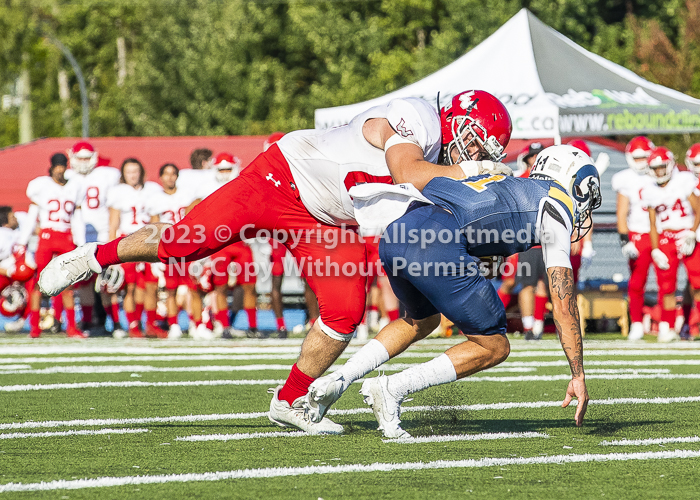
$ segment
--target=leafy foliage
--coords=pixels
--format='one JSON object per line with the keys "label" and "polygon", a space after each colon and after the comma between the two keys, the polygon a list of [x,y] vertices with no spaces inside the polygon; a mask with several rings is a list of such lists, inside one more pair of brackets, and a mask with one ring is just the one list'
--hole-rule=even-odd
{"label": "leafy foliage", "polygon": [[[256,0],[211,1],[207,0],[0,0],[0,88],[3,94],[12,94],[22,69],[30,70],[34,136],[79,136],[81,112],[78,80],[53,39],[59,39],[77,58],[88,84],[91,135],[244,135],[312,127],[314,108],[352,103],[379,96],[418,80],[448,64],[485,39],[523,6],[577,43],[660,83],[700,97],[700,0],[673,0],[660,4],[651,0],[633,0],[623,3],[613,0],[561,0],[555,3],[539,0]],[[0,112],[0,147],[18,142],[17,108]],[[68,74],[68,99],[60,99],[59,72]],[[119,59],[118,40],[125,46],[125,61]],[[120,79],[119,70],[126,68],[126,78]]]}

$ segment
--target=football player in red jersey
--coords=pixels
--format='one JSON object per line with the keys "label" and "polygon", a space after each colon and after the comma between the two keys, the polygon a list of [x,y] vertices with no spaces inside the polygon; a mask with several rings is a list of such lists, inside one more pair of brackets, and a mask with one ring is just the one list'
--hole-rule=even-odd
{"label": "football player in red jersey", "polygon": [[646,187],[655,186],[655,182],[648,174],[648,159],[655,145],[646,137],[639,136],[632,139],[626,146],[625,155],[629,168],[616,173],[612,178],[612,188],[617,194],[617,225],[623,256],[628,259],[630,270],[630,278],[628,282],[629,309],[631,324],[628,340],[635,341],[642,339],[644,334],[643,315],[644,295],[649,268],[652,263],[649,218],[646,207],[642,202],[642,193]]}
{"label": "football player in red jersey", "polygon": [[678,335],[673,327],[675,323],[676,299],[675,294],[676,290],[678,267],[682,259],[685,266],[690,283],[695,292],[696,307],[700,301],[700,247],[696,246],[697,237],[696,232],[700,223],[700,199],[697,195],[697,181],[693,173],[678,171],[671,151],[663,147],[657,147],[652,152],[648,160],[649,174],[656,183],[642,190],[642,202],[649,210],[651,253],[652,258],[657,267],[660,294],[663,298],[662,305],[662,315],[658,335],[658,342],[670,342],[677,339]]}
{"label": "football player in red jersey", "polygon": [[28,295],[25,284],[34,277],[35,268],[25,261],[25,254],[17,245],[19,234],[19,226],[18,221],[11,207],[7,206],[0,206],[0,312],[3,316],[10,317],[24,314],[28,301]]}
{"label": "football player in red jersey", "polygon": [[[25,250],[38,222],[41,231],[35,258],[38,273],[46,267],[54,256],[67,252],[85,243],[85,231],[81,209],[84,193],[80,184],[72,181],[66,181],[65,174],[68,162],[65,154],[57,153],[51,157],[49,175],[36,178],[30,182],[27,188],[27,196],[31,202],[28,212],[27,221],[22,228],[17,244]],[[73,288],[65,291],[62,298],[68,327],[66,332],[69,337],[84,338],[85,334],[76,326],[75,318]],[[42,334],[39,326],[40,316],[41,293],[35,285],[30,296],[30,338],[37,338]]]}
{"label": "football player in red jersey", "polygon": [[[192,260],[211,255],[229,244],[257,235],[258,230],[278,230],[310,236],[294,241],[288,239],[285,243],[300,264],[302,271],[318,298],[321,316],[305,339],[300,356],[285,384],[274,390],[269,416],[272,421],[284,426],[294,426],[315,434],[342,432],[342,427],[326,419],[314,424],[307,417],[307,389],[343,352],[363,316],[366,300],[366,277],[357,272],[361,265],[366,268],[366,249],[353,232],[357,222],[348,190],[358,183],[410,183],[419,190],[437,175],[461,178],[487,173],[513,173],[499,161],[510,138],[512,124],[505,106],[493,96],[483,91],[467,91],[457,95],[438,113],[432,104],[417,98],[402,98],[371,108],[352,119],[349,124],[324,131],[312,130],[289,133],[250,164],[238,178],[228,183],[197,206],[179,224],[157,226],[159,244],[148,244],[153,232],[151,228],[103,246],[89,245],[64,256],[40,277],[41,288],[54,295],[73,281],[100,270],[103,266],[130,261],[168,262],[170,258]],[[192,238],[185,244],[180,237],[186,231],[189,235],[202,234],[204,241]],[[315,236],[319,232],[328,236],[319,242]],[[331,248],[325,242],[331,239],[339,243]],[[413,324],[406,321],[405,328],[413,330]]]}

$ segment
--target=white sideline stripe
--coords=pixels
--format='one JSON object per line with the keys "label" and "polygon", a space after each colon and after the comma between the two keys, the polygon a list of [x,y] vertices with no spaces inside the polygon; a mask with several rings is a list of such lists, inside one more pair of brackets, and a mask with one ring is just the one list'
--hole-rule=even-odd
{"label": "white sideline stripe", "polygon": [[611,441],[603,441],[599,443],[602,446],[640,446],[664,444],[679,443],[693,443],[700,442],[700,437],[696,436],[690,437],[655,438],[639,440],[627,440],[627,439]]}
{"label": "white sideline stripe", "polygon": [[[664,359],[642,360],[590,360],[586,359],[584,363],[586,367],[591,366],[686,366],[700,366],[700,360],[694,359]],[[503,367],[533,367],[537,368],[554,367],[569,367],[568,361],[565,359],[554,361],[507,361],[498,366]]]}
{"label": "white sideline stripe", "polygon": [[[585,357],[598,356],[612,356],[616,357],[625,356],[700,356],[700,350],[685,350],[663,349],[653,350],[655,349],[605,350],[590,349],[584,351]],[[549,351],[518,351],[510,353],[509,358],[547,357],[555,357],[563,355],[561,349]]]}
{"label": "white sideline stripe", "polygon": [[404,470],[434,470],[464,468],[480,468],[498,466],[536,465],[619,461],[700,458],[700,451],[675,450],[654,452],[598,454],[563,455],[509,458],[490,457],[486,458],[450,461],[444,460],[429,462],[355,464],[332,466],[327,465],[317,466],[233,470],[225,472],[216,472],[181,474],[114,477],[103,477],[90,479],[64,480],[36,483],[7,483],[0,486],[0,493],[34,491],[73,490],[77,489],[150,484],[160,484],[176,482],[213,481],[260,478],[290,477],[323,474],[386,472]]}
{"label": "white sideline stripe", "polygon": [[[117,419],[94,419],[59,421],[35,421],[4,423],[0,423],[0,430],[9,430],[33,428],[75,427],[84,426],[139,425],[158,423],[217,421],[222,420],[247,420],[267,417],[267,412],[215,414]],[[554,401],[514,402],[449,406],[408,406],[402,407],[402,412],[453,411],[481,411],[488,410],[497,411],[526,408],[531,409],[551,407],[557,407],[561,406],[561,400]],[[700,396],[695,397],[651,398],[625,398],[594,400],[589,401],[589,405],[651,404],[700,403]],[[367,414],[373,413],[370,408],[356,408],[352,409],[330,409],[328,415],[344,415]],[[575,399],[570,405],[576,406],[577,402]]]}
{"label": "white sideline stripe", "polygon": [[[195,372],[226,372],[249,371],[291,371],[292,365],[266,364],[257,364],[253,365],[219,365],[164,367],[159,367],[147,365],[107,365],[55,366],[33,370],[30,365],[19,365],[24,369],[8,369],[0,364],[0,375],[13,375],[17,374],[42,375],[62,373],[69,374],[99,374],[136,372],[140,373]],[[498,367],[489,369],[489,373],[522,373],[536,371],[536,368],[524,367]],[[389,363],[381,367],[383,371],[401,371],[416,365],[403,363]],[[334,365],[331,369],[337,369],[341,366]]]}
{"label": "white sideline stripe", "polygon": [[5,370],[0,366],[0,375],[25,374],[38,375],[64,373],[77,374],[98,374],[134,372],[142,373],[157,372],[226,372],[249,371],[288,371],[292,369],[292,365],[265,364],[256,364],[254,365],[220,365],[173,367],[158,367],[146,365],[127,365],[79,366],[57,366],[40,369],[18,370]]}
{"label": "white sideline stripe", "polygon": [[11,370],[27,370],[32,368],[31,365],[27,364],[16,364],[14,365],[1,365],[0,367],[0,371]]}
{"label": "white sideline stripe", "polygon": [[282,431],[278,432],[266,432],[246,433],[224,434],[200,435],[194,435],[183,437],[176,437],[175,441],[197,442],[204,441],[225,441],[263,438],[298,437],[309,436],[308,432],[300,431],[287,432]]}
{"label": "white sideline stripe", "polygon": [[[97,382],[46,384],[31,384],[0,386],[0,392],[20,392],[40,390],[79,389],[90,388],[103,388],[107,387],[120,388],[148,387],[213,386],[239,386],[262,385],[276,386],[284,383],[285,379],[243,379],[241,380],[210,380],[194,381],[160,382],[127,381],[117,382]],[[700,373],[684,374],[653,373],[601,374],[593,373],[587,376],[588,379],[619,380],[649,380],[700,379]],[[456,381],[460,383],[494,382],[503,383],[543,381],[547,382],[568,380],[572,377],[566,373],[559,375],[532,375],[497,377],[485,376],[467,377]]]}
{"label": "white sideline stripe", "polygon": [[147,429],[102,429],[100,430],[90,430],[70,431],[50,432],[28,433],[12,433],[0,434],[0,440],[8,439],[31,438],[57,437],[68,436],[100,435],[115,434],[134,434],[151,432]]}
{"label": "white sideline stripe", "polygon": [[112,387],[124,388],[143,387],[169,387],[192,386],[222,386],[231,385],[236,386],[265,385],[276,386],[284,383],[285,379],[256,379],[254,380],[214,380],[192,381],[168,382],[146,382],[136,381],[114,382],[93,382],[77,383],[21,385],[0,386],[0,392],[18,392],[40,390],[75,389]]}
{"label": "white sideline stripe", "polygon": [[549,438],[549,434],[534,432],[525,432],[521,433],[491,433],[456,435],[441,435],[417,437],[390,439],[381,440],[385,443],[406,444],[417,444],[441,442],[466,441],[494,440],[505,439],[543,438]]}

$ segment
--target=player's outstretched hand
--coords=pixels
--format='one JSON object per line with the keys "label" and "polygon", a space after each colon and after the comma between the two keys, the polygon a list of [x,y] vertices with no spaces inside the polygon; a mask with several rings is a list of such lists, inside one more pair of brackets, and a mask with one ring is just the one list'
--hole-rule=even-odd
{"label": "player's outstretched hand", "polygon": [[589,400],[589,398],[584,378],[572,378],[568,386],[566,395],[561,407],[567,407],[575,396],[578,401],[575,417],[575,422],[577,426],[581,426],[584,418]]}
{"label": "player's outstretched hand", "polygon": [[459,164],[463,171],[466,177],[471,177],[486,174],[493,175],[497,174],[509,176],[513,175],[512,169],[503,163],[490,161],[489,160],[479,161],[468,160],[460,163]]}

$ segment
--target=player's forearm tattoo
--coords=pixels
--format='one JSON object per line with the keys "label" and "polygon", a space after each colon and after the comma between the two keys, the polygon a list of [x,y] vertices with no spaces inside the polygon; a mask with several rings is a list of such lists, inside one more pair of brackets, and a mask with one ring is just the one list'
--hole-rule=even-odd
{"label": "player's forearm tattoo", "polygon": [[555,307],[555,323],[560,341],[570,365],[572,376],[576,377],[583,374],[583,349],[579,316],[572,269],[558,267],[549,269],[550,286],[553,298],[555,297],[562,302],[558,312]]}

